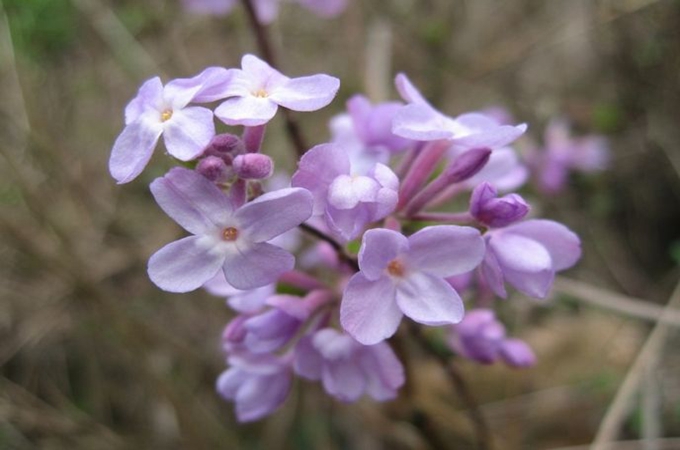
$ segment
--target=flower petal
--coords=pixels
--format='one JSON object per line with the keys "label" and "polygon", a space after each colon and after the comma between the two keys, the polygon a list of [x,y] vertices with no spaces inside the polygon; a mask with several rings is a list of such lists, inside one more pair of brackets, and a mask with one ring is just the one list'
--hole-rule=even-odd
{"label": "flower petal", "polygon": [[347,402],[352,402],[358,400],[362,395],[366,385],[366,381],[362,372],[358,365],[352,361],[338,360],[340,361],[329,361],[324,365],[322,375],[322,382],[325,389],[329,394],[342,401]]}
{"label": "flower petal", "polygon": [[294,367],[295,373],[306,379],[313,380],[319,380],[322,375],[322,371],[324,360],[319,352],[312,343],[312,338],[309,336],[304,336],[295,347],[294,356]]}
{"label": "flower petal", "polygon": [[188,102],[207,103],[226,98],[225,93],[236,70],[236,69],[228,70],[222,67],[208,67],[196,76],[189,78],[176,79],[168,83],[165,87],[164,92],[168,98],[183,97],[182,93],[187,92],[191,93],[190,98],[183,104],[172,104],[177,108],[183,108]]}
{"label": "flower petal", "polygon": [[397,90],[401,96],[406,102],[420,104],[428,104],[427,101],[404,73],[398,73],[395,79],[395,85]]}
{"label": "flower petal", "polygon": [[448,225],[426,227],[408,238],[410,248],[406,259],[408,266],[442,277],[446,277],[470,271],[479,265],[484,257],[485,245],[478,230],[471,227]]}
{"label": "flower petal", "polygon": [[378,401],[385,401],[395,398],[397,394],[397,389],[403,385],[405,381],[405,375],[403,366],[387,342],[382,342],[373,346],[364,347],[359,359],[359,363],[363,370],[367,381],[366,393]]}
{"label": "flower petal", "polygon": [[457,148],[463,148],[467,149],[478,148],[488,148],[493,149],[506,146],[514,141],[523,134],[524,134],[527,128],[526,124],[521,124],[516,126],[506,125],[499,125],[487,116],[477,113],[469,113],[457,117],[453,120],[461,130],[467,130],[466,134],[460,137],[455,137],[455,144]]}
{"label": "flower petal", "polygon": [[401,234],[393,230],[378,228],[369,230],[364,234],[358,258],[359,266],[366,279],[374,281],[383,276],[384,272],[390,261],[408,250],[409,246],[408,239]]}
{"label": "flower petal", "polygon": [[233,97],[228,99],[215,109],[215,116],[228,125],[256,126],[265,124],[273,118],[279,106],[269,98],[260,98],[252,95],[241,97]]}
{"label": "flower petal", "polygon": [[234,216],[247,235],[249,240],[253,242],[264,242],[276,237],[297,226],[309,218],[312,212],[313,200],[311,193],[304,188],[286,188],[267,193],[248,203],[235,212]]}
{"label": "flower petal", "polygon": [[269,98],[281,106],[297,111],[315,111],[328,105],[336,95],[340,85],[339,79],[323,74],[289,79],[286,83],[270,92]]}
{"label": "flower petal", "polygon": [[213,114],[209,109],[201,107],[190,107],[182,109],[175,109],[170,119],[164,123],[164,141],[169,154],[182,161],[187,161],[195,158],[200,155],[215,135],[215,129],[213,119]]}
{"label": "flower petal", "polygon": [[226,225],[232,211],[232,206],[228,197],[221,190],[208,180],[194,171],[177,167],[170,170],[164,177],[158,178],[151,183],[150,188],[155,199],[161,208],[174,220],[185,229],[194,234],[204,234]]}
{"label": "flower petal", "polygon": [[427,325],[434,326],[457,323],[462,320],[464,312],[463,302],[457,293],[446,281],[441,278],[420,272],[413,272],[397,285],[396,294],[396,300],[399,307],[404,314],[417,322]]}
{"label": "flower petal", "polygon": [[504,233],[492,236],[488,244],[493,250],[504,275],[505,280],[521,292],[533,297],[543,298],[547,295],[554,278],[554,270],[552,270],[552,261],[546,248],[536,241],[516,234]]}
{"label": "flower petal", "polygon": [[344,292],[340,309],[340,320],[343,327],[351,336],[364,345],[372,345],[390,337],[395,333],[403,315],[395,301],[395,288],[393,282],[386,276],[373,281],[367,279],[360,271],[352,277],[346,287]]}
{"label": "flower petal", "polygon": [[292,177],[291,185],[295,187],[300,187],[308,189],[314,195],[314,215],[319,215],[323,213],[326,206],[328,189],[333,180],[340,175],[346,174],[350,174],[350,161],[345,151],[335,144],[322,144],[314,147],[305,153],[299,162],[298,169]]}
{"label": "flower petal", "polygon": [[238,289],[247,290],[273,283],[278,279],[280,275],[294,268],[295,258],[287,251],[273,245],[265,243],[256,243],[247,248],[239,249],[239,253],[227,256],[223,266],[225,277],[230,284]]}
{"label": "flower petal", "polygon": [[548,220],[530,220],[510,226],[506,230],[507,232],[523,236],[538,242],[548,251],[552,260],[552,268],[556,271],[564,270],[571,267],[577,262],[581,255],[581,246],[579,237],[565,226],[559,223]]}
{"label": "flower petal", "polygon": [[129,125],[139,119],[141,115],[150,110],[156,110],[162,105],[163,99],[163,85],[159,77],[154,77],[144,82],[140,88],[135,98],[129,102],[125,109],[125,124]]}
{"label": "flower petal", "polygon": [[217,273],[224,260],[224,256],[210,251],[199,242],[199,237],[191,236],[169,243],[152,255],[148,263],[148,274],[152,282],[165,291],[181,293],[192,291],[200,287]]}
{"label": "flower petal", "polygon": [[507,293],[505,289],[504,282],[503,272],[492,249],[487,244],[487,250],[480,269],[484,281],[491,290],[497,295],[502,298],[507,298]]}
{"label": "flower petal", "polygon": [[237,418],[241,422],[248,422],[260,419],[272,413],[282,405],[289,393],[292,379],[291,374],[287,371],[283,371],[269,376],[255,376],[250,378],[241,385],[235,397]]}
{"label": "flower petal", "polygon": [[115,141],[109,161],[109,171],[113,178],[120,184],[126,183],[131,181],[141,173],[148,163],[159,138],[163,131],[160,121],[156,122],[147,117],[143,117],[127,126]]}
{"label": "flower petal", "polygon": [[428,141],[444,139],[453,139],[454,133],[447,128],[447,118],[427,104],[413,103],[405,106],[396,113],[393,122],[392,130],[394,134],[409,139],[423,141]]}

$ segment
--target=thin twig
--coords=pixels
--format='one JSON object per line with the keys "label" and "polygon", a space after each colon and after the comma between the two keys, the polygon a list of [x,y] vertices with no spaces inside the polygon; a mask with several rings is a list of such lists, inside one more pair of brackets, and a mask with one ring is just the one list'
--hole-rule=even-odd
{"label": "thin twig", "polygon": [[349,265],[354,271],[359,271],[358,262],[353,258],[346,254],[342,246],[336,241],[331,237],[316,228],[305,223],[299,225],[300,229],[309,234],[330,244],[336,252],[338,256],[341,260]]}
{"label": "thin twig", "polygon": [[[620,429],[621,425],[628,415],[634,398],[647,368],[661,350],[669,329],[663,323],[658,322],[649,336],[626,376],[614,399],[610,405],[602,421],[591,447],[592,450],[601,450],[612,448],[607,444],[614,441]],[[679,281],[669,300],[665,309],[668,310],[680,304],[680,283]]]}
{"label": "thin twig", "polygon": [[644,300],[626,296],[598,287],[590,285],[584,282],[562,277],[557,277],[554,284],[555,291],[574,297],[579,300],[627,315],[637,318],[674,326],[680,326],[680,309],[666,308],[659,306]]}
{"label": "thin twig", "polygon": [[488,450],[492,449],[491,438],[489,428],[476,400],[468,387],[464,378],[449,356],[433,347],[429,340],[424,336],[418,326],[412,325],[410,328],[411,333],[420,346],[424,350],[437,360],[444,370],[451,384],[460,398],[466,406],[468,415],[473,425],[476,437],[478,448],[481,450]]}
{"label": "thin twig", "polygon": [[[245,9],[248,20],[256,38],[258,47],[263,57],[272,67],[277,68],[279,67],[275,52],[266,28],[259,21],[253,5],[252,0],[241,0]],[[293,144],[298,157],[302,156],[308,148],[304,139],[299,125],[292,115],[290,110],[283,108],[282,110],[287,132],[290,139]]]}

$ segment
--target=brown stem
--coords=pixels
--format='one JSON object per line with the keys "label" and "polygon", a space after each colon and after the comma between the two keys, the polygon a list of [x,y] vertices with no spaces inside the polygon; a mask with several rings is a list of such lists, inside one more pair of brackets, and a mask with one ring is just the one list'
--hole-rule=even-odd
{"label": "brown stem", "polygon": [[341,260],[347,264],[355,271],[359,271],[358,262],[353,258],[347,255],[341,245],[331,237],[316,228],[309,225],[305,223],[299,224],[299,228],[309,234],[330,244],[336,252],[338,256]]}
{"label": "brown stem", "polygon": [[[278,68],[278,63],[276,59],[276,54],[269,38],[266,27],[259,22],[252,0],[241,0],[245,9],[248,20],[256,38],[258,47],[265,60],[274,68]],[[286,125],[286,130],[298,156],[301,157],[306,151],[308,147],[302,133],[299,125],[292,115],[291,111],[287,109],[283,109],[283,115]]]}
{"label": "brown stem", "polygon": [[423,335],[419,327],[414,324],[410,328],[411,333],[422,349],[435,358],[444,370],[451,384],[460,398],[466,406],[467,413],[472,423],[476,437],[478,449],[483,450],[492,450],[490,431],[476,400],[468,387],[464,378],[449,356],[432,346],[431,342]]}

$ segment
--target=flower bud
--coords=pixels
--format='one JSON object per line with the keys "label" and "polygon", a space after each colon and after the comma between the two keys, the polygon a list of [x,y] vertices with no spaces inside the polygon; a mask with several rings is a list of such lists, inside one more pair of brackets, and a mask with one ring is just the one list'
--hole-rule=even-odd
{"label": "flower bud", "polygon": [[497,360],[499,347],[505,338],[505,327],[497,320],[493,311],[489,309],[476,309],[467,313],[461,322],[453,327],[454,331],[449,342],[454,351],[467,358],[483,364],[492,364]]}
{"label": "flower bud", "polygon": [[247,153],[249,154],[238,155],[233,161],[233,168],[239,177],[245,179],[261,179],[268,178],[273,172],[273,161],[269,156],[257,153]]}
{"label": "flower bud", "polygon": [[225,181],[229,174],[230,170],[223,159],[216,156],[207,156],[199,161],[196,167],[196,171],[212,182],[216,182]]}
{"label": "flower bud", "polygon": [[203,155],[206,156],[214,156],[223,157],[229,154],[236,154],[245,152],[243,143],[239,137],[228,133],[220,134],[214,136],[211,141],[205,149]]}
{"label": "flower bud", "polygon": [[511,194],[498,198],[496,188],[486,182],[477,186],[474,190],[471,196],[469,212],[476,219],[483,224],[493,228],[503,227],[515,222],[525,217],[529,211],[529,206],[519,194]]}
{"label": "flower bud", "polygon": [[234,344],[241,344],[246,336],[247,331],[243,324],[249,317],[245,315],[238,315],[229,322],[225,328],[222,335],[222,343],[226,351]]}
{"label": "flower bud", "polygon": [[531,348],[523,341],[519,339],[508,339],[503,342],[499,351],[500,356],[506,364],[512,367],[521,368],[531,367],[531,366],[535,365],[537,360],[535,355]]}
{"label": "flower bud", "polygon": [[488,148],[479,148],[477,149],[472,149],[460,154],[446,169],[445,176],[449,183],[456,183],[464,181],[475,175],[485,166],[489,159],[492,151]]}

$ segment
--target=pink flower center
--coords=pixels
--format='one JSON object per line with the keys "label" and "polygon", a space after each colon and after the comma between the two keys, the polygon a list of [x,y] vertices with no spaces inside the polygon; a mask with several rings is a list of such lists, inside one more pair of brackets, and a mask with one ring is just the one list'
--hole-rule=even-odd
{"label": "pink flower center", "polygon": [[387,272],[392,276],[399,277],[403,277],[405,273],[405,269],[403,263],[397,259],[393,259],[395,260],[390,261],[387,266]]}
{"label": "pink flower center", "polygon": [[231,242],[235,241],[238,237],[239,233],[238,229],[237,229],[233,227],[228,227],[223,230],[222,235],[223,240],[226,241]]}

